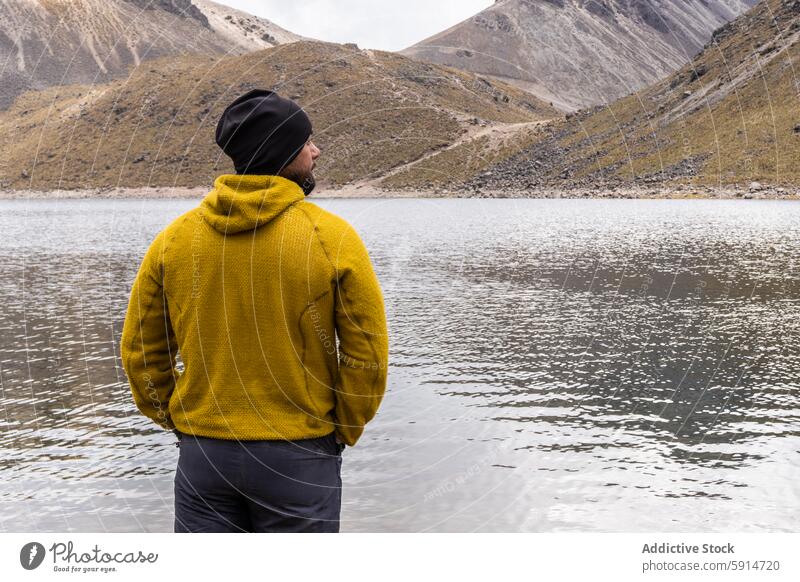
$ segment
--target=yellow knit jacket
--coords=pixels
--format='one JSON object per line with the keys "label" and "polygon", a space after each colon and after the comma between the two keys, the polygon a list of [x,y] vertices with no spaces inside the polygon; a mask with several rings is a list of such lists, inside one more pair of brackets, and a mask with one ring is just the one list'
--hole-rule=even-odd
{"label": "yellow knit jacket", "polygon": [[[198,207],[179,217],[157,236],[146,253],[133,286],[119,349],[136,405],[142,413],[166,429],[212,438],[246,440],[300,439],[325,436],[334,431],[345,444],[354,445],[380,405],[387,381],[388,341],[382,293],[363,242],[346,221],[305,200],[303,190],[293,182],[277,176],[222,175]],[[178,353],[185,367],[181,373],[175,366]]]}

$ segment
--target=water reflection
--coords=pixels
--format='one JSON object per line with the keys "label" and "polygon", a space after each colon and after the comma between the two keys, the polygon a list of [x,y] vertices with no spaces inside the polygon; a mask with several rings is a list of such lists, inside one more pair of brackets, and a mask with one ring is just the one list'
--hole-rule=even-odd
{"label": "water reflection", "polygon": [[[391,385],[382,410],[358,447],[346,451],[343,529],[353,531],[648,531],[793,531],[800,516],[798,493],[800,435],[799,286],[797,266],[799,206],[781,202],[352,200],[320,202],[353,222],[367,242],[384,288],[392,338]],[[169,201],[0,202],[2,279],[0,283],[0,368],[3,484],[0,488],[3,531],[171,531],[172,481],[177,453],[171,438],[138,414],[131,401],[116,349],[129,288],[144,249],[159,229],[194,203]]]}

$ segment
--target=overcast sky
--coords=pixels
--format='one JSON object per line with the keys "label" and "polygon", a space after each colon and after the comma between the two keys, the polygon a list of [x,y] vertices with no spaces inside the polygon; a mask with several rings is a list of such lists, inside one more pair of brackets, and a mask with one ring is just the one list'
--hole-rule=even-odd
{"label": "overcast sky", "polygon": [[292,32],[316,39],[342,43],[355,41],[360,47],[394,51],[402,49],[445,29],[471,16],[493,4],[495,0],[214,0],[267,19]]}

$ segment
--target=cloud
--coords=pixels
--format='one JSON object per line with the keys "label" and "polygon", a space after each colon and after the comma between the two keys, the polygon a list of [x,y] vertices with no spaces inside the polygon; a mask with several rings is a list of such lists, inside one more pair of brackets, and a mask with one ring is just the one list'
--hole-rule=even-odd
{"label": "cloud", "polygon": [[300,1],[284,0],[214,0],[220,3],[266,18],[291,31],[312,38],[340,43],[355,42],[361,47],[394,51],[402,49],[454,25],[493,4],[493,0],[307,0]]}

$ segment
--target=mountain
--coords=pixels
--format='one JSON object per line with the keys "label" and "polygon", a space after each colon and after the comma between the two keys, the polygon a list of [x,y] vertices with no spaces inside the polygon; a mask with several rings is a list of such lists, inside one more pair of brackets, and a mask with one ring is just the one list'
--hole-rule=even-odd
{"label": "mountain", "polygon": [[[551,188],[589,190],[601,194],[609,188],[621,186],[653,187],[683,184],[691,186],[740,186],[747,190],[754,181],[764,186],[796,188],[800,181],[800,0],[764,0],[744,15],[716,30],[706,48],[680,70],[645,90],[607,105],[583,110],[554,123],[521,130],[514,138],[521,148],[503,160],[471,168],[472,177],[455,186],[468,191],[511,190],[524,192]],[[403,175],[390,178],[384,185],[395,188],[431,188],[444,183],[437,176],[450,161],[433,156],[421,167],[410,166]]]}
{"label": "mountain", "polygon": [[127,74],[129,67],[154,58],[195,53],[211,55],[238,54],[301,39],[266,20],[205,0],[50,0],[0,0],[0,108],[5,108],[23,91],[73,83],[94,84]]}
{"label": "mountain", "polygon": [[[54,87],[21,95],[8,110],[0,113],[0,133],[16,136],[0,150],[0,189],[35,189],[164,186],[210,186],[217,175],[233,171],[232,165],[215,144],[214,131],[222,110],[234,99],[251,88],[272,88],[304,105],[314,123],[315,141],[324,152],[318,163],[319,183],[334,185],[381,178],[401,170],[406,165],[441,152],[482,133],[516,131],[559,115],[557,111],[516,87],[452,69],[421,63],[393,53],[361,50],[354,46],[303,41],[240,55],[220,58],[208,56],[166,57],[136,68],[129,77],[100,85]],[[496,152],[484,151],[476,158],[485,162],[505,156],[502,139],[496,139]]]}
{"label": "mountain", "polygon": [[500,0],[482,12],[403,51],[404,55],[426,62],[448,65],[486,75],[490,75],[515,84],[566,111],[597,104],[604,104],[649,85],[686,64],[706,44],[714,30],[754,5],[757,0]]}

